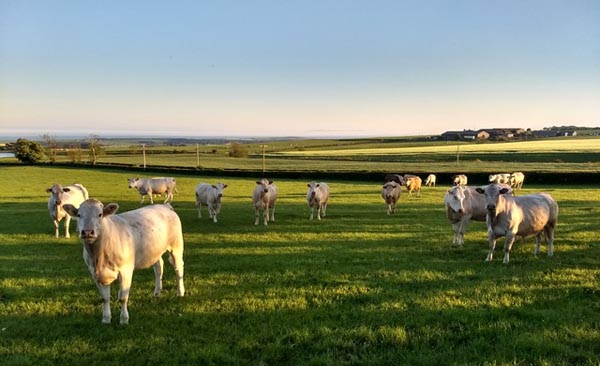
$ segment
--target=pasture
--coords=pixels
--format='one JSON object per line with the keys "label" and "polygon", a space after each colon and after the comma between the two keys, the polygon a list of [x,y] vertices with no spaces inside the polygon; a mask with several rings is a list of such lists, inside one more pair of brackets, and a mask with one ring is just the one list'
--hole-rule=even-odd
{"label": "pasture", "polygon": [[[310,221],[305,198],[307,181],[274,179],[280,192],[273,224],[255,226],[251,195],[258,176],[239,178],[176,176],[178,190],[173,205],[183,222],[186,297],[177,299],[173,269],[166,263],[162,297],[153,299],[154,275],[151,269],[135,271],[129,305],[130,325],[118,325],[117,285],[113,284],[113,324],[101,325],[101,299],[81,256],[83,248],[74,234],[70,239],[55,239],[47,208],[46,188],[53,183],[82,183],[93,197],[105,203],[118,202],[121,212],[139,207],[140,194],[127,188],[127,178],[138,175],[122,170],[11,166],[0,166],[0,181],[5,188],[0,200],[0,354],[1,365],[137,365],[160,364],[247,365],[600,365],[600,244],[599,240],[600,190],[595,186],[528,186],[521,193],[548,192],[559,202],[560,211],[553,258],[547,258],[543,244],[541,255],[535,258],[533,238],[514,244],[510,265],[502,265],[502,242],[497,246],[493,263],[484,263],[488,247],[484,223],[471,223],[463,247],[452,247],[452,230],[444,215],[443,196],[448,186],[424,187],[421,197],[410,197],[403,191],[395,216],[388,216],[380,192],[380,182],[329,181],[331,196],[327,216],[321,221]],[[194,186],[201,181],[228,183],[218,224],[214,224],[205,213],[199,220],[194,203]]]}

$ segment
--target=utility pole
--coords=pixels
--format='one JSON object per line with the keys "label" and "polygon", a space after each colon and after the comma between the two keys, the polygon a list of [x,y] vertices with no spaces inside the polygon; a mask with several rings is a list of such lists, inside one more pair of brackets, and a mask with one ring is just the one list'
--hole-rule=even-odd
{"label": "utility pole", "polygon": [[457,167],[459,165],[459,161],[460,147],[459,141],[457,141],[457,146],[456,159],[456,163]]}
{"label": "utility pole", "polygon": [[142,144],[143,154],[143,167],[145,171],[146,168],[146,159],[145,144]]}
{"label": "utility pole", "polygon": [[265,153],[265,148],[269,145],[263,145],[265,144],[261,145],[262,149],[262,166],[263,178],[265,175],[266,170]]}
{"label": "utility pole", "polygon": [[196,153],[197,161],[197,165],[198,169],[200,167],[199,150],[199,145],[197,142],[196,147]]}

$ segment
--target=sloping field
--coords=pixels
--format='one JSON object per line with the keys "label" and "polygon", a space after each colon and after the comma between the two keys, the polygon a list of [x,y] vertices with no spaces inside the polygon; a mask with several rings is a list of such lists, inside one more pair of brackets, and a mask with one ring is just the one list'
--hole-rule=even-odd
{"label": "sloping field", "polygon": [[[461,143],[458,148],[462,152],[489,153],[522,152],[520,153],[559,152],[585,152],[600,151],[600,139],[584,139],[552,140],[523,141],[506,143],[468,144]],[[368,148],[364,149],[322,150],[300,151],[290,151],[278,152],[282,155],[299,156],[345,156],[368,155],[408,154],[421,153],[440,153],[455,154],[457,150],[457,146],[454,142],[443,145],[399,147]]]}

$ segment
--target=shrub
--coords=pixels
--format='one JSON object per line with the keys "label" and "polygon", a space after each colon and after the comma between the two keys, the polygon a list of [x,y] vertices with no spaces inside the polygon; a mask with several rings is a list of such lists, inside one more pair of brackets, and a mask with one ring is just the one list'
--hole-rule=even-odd
{"label": "shrub", "polygon": [[15,156],[20,162],[25,163],[35,163],[45,160],[46,156],[44,149],[40,143],[26,139],[21,138],[16,141],[15,148]]}
{"label": "shrub", "polygon": [[246,158],[248,155],[248,151],[246,147],[238,143],[232,143],[230,149],[229,156],[237,158]]}

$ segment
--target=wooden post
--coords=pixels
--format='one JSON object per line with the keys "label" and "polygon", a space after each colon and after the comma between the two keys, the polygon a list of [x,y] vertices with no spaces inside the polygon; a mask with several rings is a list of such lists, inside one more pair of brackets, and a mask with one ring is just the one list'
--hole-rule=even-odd
{"label": "wooden post", "polygon": [[199,169],[200,165],[199,160],[200,162],[199,155],[199,144],[196,144],[196,148],[197,162],[197,166]]}
{"label": "wooden post", "polygon": [[146,157],[145,148],[145,144],[142,144],[143,154],[143,167],[145,171],[146,168]]}
{"label": "wooden post", "polygon": [[267,145],[261,145],[262,147],[262,166],[263,178],[265,175],[266,170],[265,153],[265,147],[266,149]]}

